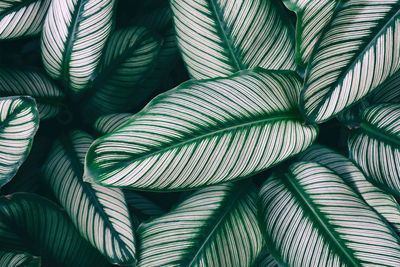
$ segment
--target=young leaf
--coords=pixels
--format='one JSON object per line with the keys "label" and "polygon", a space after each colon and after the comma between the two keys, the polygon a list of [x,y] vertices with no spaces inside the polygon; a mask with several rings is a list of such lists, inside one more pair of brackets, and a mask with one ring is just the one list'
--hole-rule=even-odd
{"label": "young leaf", "polygon": [[0,98],[0,181],[0,188],[13,177],[29,153],[32,143],[33,138],[38,128],[39,120],[39,116],[35,102],[33,98],[25,96],[21,97],[6,97]]}
{"label": "young leaf", "polygon": [[82,180],[84,158],[88,148],[93,140],[89,135],[81,131],[76,130],[71,132],[68,136],[64,136],[58,139],[54,145],[52,151],[43,167],[44,175],[54,194],[64,208],[83,237],[86,239],[106,257],[110,262],[122,265],[131,264],[135,263],[135,243],[133,231],[126,202],[122,191],[115,188],[108,188],[98,185],[86,183]]}
{"label": "young leaf", "polygon": [[400,239],[384,220],[376,213],[335,173],[319,164],[301,162],[292,165],[287,174],[274,175],[265,182],[260,192],[260,212],[259,216],[262,230],[270,252],[285,265],[293,266],[400,266]]}
{"label": "young leaf", "polygon": [[3,247],[7,249],[13,249],[23,251],[27,251],[34,255],[41,255],[43,266],[106,266],[106,262],[102,256],[88,243],[82,239],[64,212],[63,212],[53,203],[35,194],[21,193],[0,197],[0,241]]}
{"label": "young leaf", "polygon": [[297,106],[301,81],[294,72],[268,71],[259,69],[252,71],[243,71],[233,76],[211,80],[186,82],[176,88],[153,99],[143,110],[132,117],[130,121],[112,133],[96,140],[89,149],[86,159],[85,176],[87,180],[110,186],[128,187],[152,190],[172,190],[185,189],[220,183],[248,176],[261,171],[307,148],[317,136],[317,127],[312,125],[304,125],[299,116]]}
{"label": "young leaf", "polygon": [[367,109],[363,114],[362,120],[360,124],[360,129],[348,140],[349,151],[350,157],[359,165],[366,175],[376,183],[384,188],[389,190],[398,197],[400,196],[400,104],[382,104],[373,106]]}
{"label": "young leaf", "polygon": [[369,93],[400,69],[400,4],[398,0],[382,0],[368,1],[349,0],[341,2],[336,9],[330,22],[323,32],[314,50],[307,68],[304,87],[301,96],[300,105],[309,121],[320,122],[327,120],[333,116],[356,102]]}
{"label": "young leaf", "polygon": [[112,28],[112,13],[115,0],[53,0],[51,4],[46,16],[42,34],[41,43],[42,58],[44,66],[49,75],[55,78],[63,79],[67,85],[71,88],[74,93],[79,93],[87,86],[98,63],[103,48]]}
{"label": "young leaf", "polygon": [[295,69],[294,56],[294,30],[285,17],[285,11],[281,2],[274,0],[265,1],[261,0],[229,0],[225,1],[205,0],[198,1],[186,0],[171,0],[171,4],[178,44],[189,72],[194,79],[202,79],[228,76],[241,70],[259,66],[266,69]]}
{"label": "young leaf", "polygon": [[118,114],[113,114],[105,115],[100,117],[95,121],[94,126],[93,126],[96,131],[102,135],[104,135],[112,132],[123,125],[124,124],[131,118],[133,114],[129,113],[116,113]]}
{"label": "young leaf", "polygon": [[169,213],[150,222],[142,224],[138,231],[138,235],[141,241],[139,259],[139,266],[249,266],[256,258],[262,248],[262,237],[256,221],[256,192],[254,187],[249,184],[241,183],[237,184],[227,184],[207,187],[195,193]]}
{"label": "young leaf", "polygon": [[33,256],[28,253],[24,252],[4,251],[0,251],[0,266],[9,267],[40,267],[41,265],[41,261],[39,257]]}

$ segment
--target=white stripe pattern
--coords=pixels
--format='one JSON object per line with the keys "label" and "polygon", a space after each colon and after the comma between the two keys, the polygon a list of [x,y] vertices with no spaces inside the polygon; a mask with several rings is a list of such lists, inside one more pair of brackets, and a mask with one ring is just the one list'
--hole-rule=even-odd
{"label": "white stripe pattern", "polygon": [[0,251],[0,266],[7,267],[23,267],[21,266],[30,267],[36,267],[40,266],[40,258],[24,252],[8,251]]}
{"label": "white stripe pattern", "polygon": [[294,72],[268,71],[258,69],[253,71],[244,71],[230,77],[203,81],[190,81],[155,98],[141,111],[132,117],[130,121],[112,133],[96,140],[92,145],[86,157],[85,179],[109,186],[127,186],[135,188],[158,190],[171,190],[196,187],[224,182],[248,176],[265,169],[307,148],[317,136],[317,127],[312,125],[303,125],[297,110],[297,104],[301,81]]}
{"label": "white stripe pattern", "polygon": [[310,121],[319,122],[325,121],[371,92],[400,69],[400,2],[396,0],[348,0],[341,3],[335,11],[330,22],[322,34],[315,48],[307,68],[305,81],[300,104],[303,111]]}
{"label": "white stripe pattern", "polygon": [[189,72],[193,78],[200,79],[229,76],[240,70],[252,68],[257,66],[267,69],[287,69],[294,70],[295,66],[294,59],[294,30],[288,21],[282,18],[286,15],[281,3],[277,1],[249,0],[170,0],[171,4],[178,44]]}
{"label": "white stripe pattern", "polygon": [[104,135],[112,132],[119,128],[127,122],[134,115],[130,113],[118,113],[116,114],[112,114],[104,115],[98,118],[95,122],[93,126],[93,127],[100,135]]}

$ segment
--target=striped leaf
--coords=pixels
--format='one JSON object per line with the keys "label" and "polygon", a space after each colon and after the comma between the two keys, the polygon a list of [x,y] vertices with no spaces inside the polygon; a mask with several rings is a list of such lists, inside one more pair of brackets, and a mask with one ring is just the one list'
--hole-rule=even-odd
{"label": "striped leaf", "polygon": [[52,0],[35,0],[29,1],[25,0],[2,0],[0,3],[0,39],[9,39],[21,37],[25,37],[35,35],[41,31],[46,13]]}
{"label": "striped leaf", "polygon": [[51,4],[45,19],[41,40],[41,53],[44,66],[48,74],[54,78],[64,80],[66,85],[75,93],[78,93],[87,87],[90,80],[100,59],[101,53],[112,27],[112,13],[115,1],[116,0],[54,0]]}
{"label": "striped leaf", "polygon": [[115,188],[109,188],[98,185],[86,183],[82,180],[84,158],[88,148],[93,140],[89,135],[81,131],[76,130],[71,132],[68,136],[63,136],[56,141],[48,158],[43,167],[43,170],[46,181],[80,233],[86,239],[106,257],[109,262],[123,265],[135,263],[135,243],[133,231],[126,202],[122,191]]}
{"label": "striped leaf", "polygon": [[0,188],[11,179],[16,173],[18,169],[24,161],[29,153],[32,144],[33,138],[38,128],[39,120],[39,116],[35,102],[33,98],[25,96],[21,97],[6,97],[0,98],[0,181]]}
{"label": "striped leaf", "polygon": [[400,233],[400,208],[393,196],[386,193],[368,181],[364,175],[352,161],[341,155],[325,147],[317,145],[314,145],[308,149],[301,155],[300,159],[309,162],[315,162],[329,169],[344,180],[347,185],[348,185],[363,198],[364,201],[389,222],[398,233]]}
{"label": "striped leaf", "polygon": [[128,187],[151,190],[178,190],[220,183],[249,176],[261,171],[307,148],[317,136],[317,126],[303,124],[296,109],[301,82],[295,72],[267,71],[259,69],[253,71],[244,71],[230,77],[201,81],[192,81],[184,83],[176,88],[155,98],[141,111],[135,115],[125,124],[112,133],[96,140],[92,145],[86,157],[85,179],[109,186]]}
{"label": "striped leaf", "polygon": [[350,156],[361,168],[368,177],[372,179],[375,183],[388,190],[397,197],[400,197],[400,104],[383,104],[369,107],[363,114],[362,120],[360,124],[360,129],[348,140],[349,152]]}
{"label": "striped leaf", "polygon": [[300,65],[306,65],[311,57],[311,54],[323,30],[330,20],[339,0],[283,0],[283,3],[291,10],[297,13],[296,38],[296,62]]}
{"label": "striped leaf", "polygon": [[256,195],[255,188],[249,184],[238,183],[240,184],[227,184],[207,187],[196,192],[166,215],[141,225],[138,230],[138,235],[141,241],[140,243],[139,266],[249,266],[256,258],[262,248],[262,237],[256,221]]}
{"label": "striped leaf", "polygon": [[278,263],[268,251],[265,246],[261,251],[255,262],[252,265],[252,267],[279,267],[279,265]]}
{"label": "striped leaf", "polygon": [[133,114],[129,113],[115,113],[117,114],[112,114],[104,115],[98,118],[95,122],[93,127],[100,135],[104,135],[112,132],[123,125],[124,124],[131,118]]}
{"label": "striped leaf", "polygon": [[32,254],[41,256],[43,266],[106,266],[106,262],[102,256],[88,243],[82,239],[64,212],[53,203],[35,194],[21,193],[16,194],[0,197],[0,242],[3,248],[23,251],[27,251]]}
{"label": "striped leaf", "polygon": [[304,87],[301,95],[300,106],[308,120],[314,122],[321,122],[327,120],[368,94],[393,75],[400,69],[400,2],[396,0],[374,0],[368,1],[349,0],[341,2],[335,10],[331,20],[326,27],[316,45],[307,68]]}
{"label": "striped leaf", "polygon": [[260,212],[259,216],[262,230],[270,252],[282,263],[291,266],[400,266],[400,239],[388,224],[371,208],[347,185],[342,178],[330,170],[316,163],[299,162],[292,165],[287,173],[274,175],[265,182],[260,192]]}
{"label": "striped leaf", "polygon": [[276,0],[265,1],[261,0],[222,0],[224,1],[206,0],[195,1],[189,0],[170,0],[171,4],[178,44],[189,72],[193,78],[200,79],[229,76],[238,71],[259,66],[266,69],[288,69],[292,70],[295,68],[294,55],[295,50],[293,26],[289,22],[282,3]]}
{"label": "striped leaf", "polygon": [[0,251],[0,266],[9,267],[37,267],[41,266],[41,261],[39,257],[33,256],[28,253],[22,252]]}
{"label": "striped leaf", "polygon": [[40,118],[41,120],[53,117],[59,112],[62,99],[64,98],[63,92],[49,79],[46,76],[39,72],[23,70],[19,70],[0,68],[0,96],[28,95],[35,98],[39,112]]}
{"label": "striped leaf", "polygon": [[154,66],[160,47],[160,41],[150,31],[143,27],[133,27],[128,29],[119,30],[112,34],[106,46],[102,60],[99,66],[99,73],[93,82],[94,86],[93,94],[88,102],[88,109],[95,114],[106,114],[127,111],[137,95],[135,91],[140,87],[142,81],[148,77],[149,72]]}

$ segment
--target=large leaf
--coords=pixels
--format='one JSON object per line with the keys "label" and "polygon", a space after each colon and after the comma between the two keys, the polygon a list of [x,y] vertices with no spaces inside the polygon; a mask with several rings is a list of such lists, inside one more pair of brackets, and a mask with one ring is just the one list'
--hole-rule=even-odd
{"label": "large leaf", "polygon": [[41,120],[53,117],[59,112],[61,102],[64,96],[63,92],[49,79],[41,73],[33,71],[31,71],[10,69],[0,68],[0,96],[28,95],[34,97],[36,100]]}
{"label": "large leaf", "polygon": [[312,52],[323,30],[330,20],[339,0],[283,0],[283,3],[291,10],[297,13],[296,38],[296,62],[300,65],[304,65],[309,61]]}
{"label": "large leaf", "polygon": [[36,257],[24,252],[23,252],[1,251],[0,252],[0,266],[7,267],[37,267],[41,266],[41,261],[39,257]]}
{"label": "large leaf", "polygon": [[29,153],[32,143],[33,138],[38,128],[39,120],[39,116],[35,102],[33,98],[23,96],[25,97],[8,97],[0,98],[0,179],[0,187],[9,181],[15,174]]}
{"label": "large leaf", "polygon": [[228,76],[238,71],[258,66],[268,69],[295,69],[294,56],[294,30],[288,19],[281,2],[276,0],[265,1],[261,0],[227,0],[223,1],[209,0],[194,1],[190,0],[171,0],[171,4],[178,43],[188,70],[192,77],[199,79]]}
{"label": "large leaf", "polygon": [[109,188],[98,185],[86,183],[82,180],[84,158],[88,148],[93,140],[89,135],[81,131],[76,130],[65,136],[63,136],[56,141],[48,158],[43,168],[45,178],[57,198],[66,211],[81,234],[85,238],[105,256],[112,263],[116,263],[122,265],[135,263],[135,244],[134,235],[125,198],[123,192],[116,188]]}
{"label": "large leaf", "polygon": [[124,124],[131,118],[133,114],[129,113],[119,113],[115,114],[110,114],[99,117],[95,122],[93,127],[96,131],[102,135],[104,135],[112,132],[123,125]]}
{"label": "large leaf", "polygon": [[37,34],[41,31],[44,19],[47,11],[52,0],[2,0],[0,3],[0,39],[6,39],[29,36]]}
{"label": "large leaf", "polygon": [[341,2],[336,9],[330,22],[325,29],[316,45],[307,68],[305,83],[302,93],[300,105],[309,121],[318,122],[325,121],[371,92],[400,69],[400,2],[396,0],[382,0],[368,1],[349,0]]}
{"label": "large leaf", "polygon": [[329,169],[344,180],[355,192],[359,193],[366,203],[372,207],[394,227],[399,234],[400,232],[400,208],[394,197],[386,193],[371,183],[351,160],[327,148],[318,145],[314,145],[308,149],[301,155],[300,159],[304,161],[317,163]]}
{"label": "large leaf", "polygon": [[65,213],[60,210],[55,204],[37,195],[25,193],[16,193],[16,194],[0,197],[0,242],[3,248],[27,251],[34,255],[41,255],[43,266],[106,266],[106,262],[102,256],[88,243],[82,239]]}
{"label": "large leaf", "polygon": [[383,104],[370,107],[363,113],[363,117],[360,125],[360,129],[349,139],[348,143],[350,156],[374,182],[389,190],[398,197],[400,197],[400,104]]}
{"label": "large leaf", "polygon": [[261,227],[270,251],[283,263],[292,266],[400,266],[400,239],[382,217],[374,211],[337,175],[327,168],[315,163],[300,162],[292,165],[288,173],[274,175],[267,180],[260,191],[260,215]]}
{"label": "large leaf", "polygon": [[138,234],[141,241],[140,245],[139,266],[249,266],[256,258],[262,248],[262,237],[256,221],[256,192],[254,187],[249,184],[238,183],[240,184],[227,184],[208,187],[198,191],[167,214],[161,217],[144,224],[138,229]]}
{"label": "large leaf", "polygon": [[110,134],[96,140],[87,153],[85,175],[87,180],[94,181],[104,185],[157,190],[173,190],[191,188],[224,182],[248,176],[265,169],[303,150],[311,144],[318,134],[316,126],[303,125],[297,110],[298,96],[301,82],[295,72],[266,71],[259,69],[252,71],[245,71],[229,77],[203,81],[191,81],[183,84],[174,89],[155,98],[140,112],[133,116],[130,121]]}
{"label": "large leaf", "polygon": [[115,1],[116,0],[53,0],[47,13],[43,29],[41,43],[42,58],[46,71],[54,78],[58,78],[63,79],[73,92],[78,93],[82,91],[88,84],[100,58],[102,50],[112,28],[112,13]]}

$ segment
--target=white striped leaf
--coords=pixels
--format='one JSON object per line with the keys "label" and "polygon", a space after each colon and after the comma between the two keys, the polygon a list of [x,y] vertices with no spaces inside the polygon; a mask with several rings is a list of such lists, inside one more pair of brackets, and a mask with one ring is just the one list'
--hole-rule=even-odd
{"label": "white striped leaf", "polygon": [[163,216],[142,224],[138,231],[140,242],[138,266],[248,266],[255,260],[262,248],[262,237],[256,219],[256,190],[250,183],[239,183],[237,184],[227,184],[207,187],[196,192],[170,212]]}
{"label": "white striped leaf", "polygon": [[21,37],[25,37],[35,35],[41,31],[46,13],[52,0],[0,0],[0,39],[9,39]]}
{"label": "white striped leaf", "polygon": [[112,13],[115,0],[53,0],[47,13],[43,28],[41,43],[42,60],[47,73],[54,78],[64,80],[66,85],[75,93],[79,93],[87,87],[98,63],[104,46],[112,27]]}
{"label": "white striped leaf", "polygon": [[85,179],[109,186],[128,187],[152,190],[175,190],[191,188],[220,183],[249,176],[261,171],[307,148],[317,136],[317,127],[312,125],[304,125],[297,110],[298,97],[301,82],[295,72],[269,71],[259,69],[252,71],[243,71],[230,77],[200,81],[189,81],[155,98],[141,111],[135,115],[125,124],[110,134],[96,140],[92,145],[86,157]]}
{"label": "white striped leaf", "polygon": [[314,145],[306,150],[299,158],[304,161],[317,163],[329,169],[344,180],[350,187],[362,197],[364,201],[389,222],[398,233],[400,233],[400,207],[393,196],[380,189],[367,180],[367,179],[358,167],[349,159],[325,147],[317,145]]}
{"label": "white striped leaf", "polygon": [[93,126],[96,131],[102,135],[104,135],[113,132],[124,124],[131,118],[133,114],[129,113],[115,113],[117,114],[112,114],[104,115],[100,117],[95,121],[94,126]]}
{"label": "white striped leaf", "polygon": [[279,265],[278,263],[268,251],[266,247],[264,247],[261,251],[256,260],[252,265],[252,267],[279,267]]}
{"label": "white striped leaf", "polygon": [[106,266],[107,262],[93,247],[80,236],[67,216],[58,206],[46,199],[35,194],[21,193],[0,197],[0,242],[4,249],[13,249],[21,251],[26,251],[34,255],[41,256],[43,266]]}
{"label": "white striped leaf", "polygon": [[93,140],[89,135],[81,131],[76,130],[65,136],[63,136],[57,139],[47,160],[43,167],[44,176],[54,194],[69,216],[76,227],[84,238],[87,240],[107,258],[109,262],[123,265],[135,263],[135,250],[134,229],[132,229],[129,213],[123,192],[119,189],[115,188],[109,188],[94,184],[85,183],[82,179],[84,158],[88,148]]}
{"label": "white striped leaf", "polygon": [[315,163],[298,162],[292,165],[286,174],[273,175],[264,184],[260,192],[260,212],[259,216],[262,230],[270,252],[285,265],[293,266],[400,266],[400,239],[386,221],[363,201],[359,195],[355,192],[336,174],[327,168]]}
{"label": "white striped leaf", "polygon": [[147,78],[151,79],[148,74],[154,67],[160,48],[160,42],[155,35],[144,27],[133,27],[128,29],[118,30],[112,34],[107,44],[99,67],[98,74],[93,83],[93,94],[89,99],[87,104],[90,111],[95,114],[106,114],[127,111],[137,96],[136,90],[140,88],[142,81]]}
{"label": "white striped leaf", "polygon": [[400,197],[400,104],[383,104],[369,107],[363,114],[362,120],[360,124],[360,129],[348,140],[349,152],[350,156],[361,168],[368,177],[372,179],[375,183],[388,190],[397,197]]}
{"label": "white striped leaf", "polygon": [[0,68],[0,96],[28,95],[34,97],[36,101],[41,121],[42,120],[56,116],[60,109],[61,102],[64,97],[63,93],[53,82],[40,72]]}
{"label": "white striped leaf", "polygon": [[296,62],[300,65],[306,65],[310,58],[315,45],[323,30],[330,20],[339,0],[283,0],[283,3],[291,10],[297,13],[296,38]]}
{"label": "white striped leaf", "polygon": [[368,94],[393,75],[400,69],[400,2],[396,0],[348,0],[342,2],[335,10],[331,20],[326,27],[316,45],[307,68],[304,86],[300,102],[303,112],[309,121],[320,122],[327,120]]}
{"label": "white striped leaf", "polygon": [[274,0],[201,0],[197,1],[187,0],[170,0],[172,9],[178,45],[189,72],[194,79],[202,79],[228,76],[238,71],[259,66],[266,69],[295,69],[294,54],[295,50],[293,26],[289,22],[288,17],[281,2]]}
{"label": "white striped leaf", "polygon": [[39,122],[39,116],[35,102],[33,98],[25,96],[21,97],[6,97],[0,98],[0,188],[11,179],[16,173],[18,169],[24,161],[29,153],[32,144],[33,138],[38,128]]}
{"label": "white striped leaf", "polygon": [[41,266],[41,262],[40,257],[32,256],[31,254],[24,252],[4,251],[0,251],[0,266],[7,267],[37,267]]}

